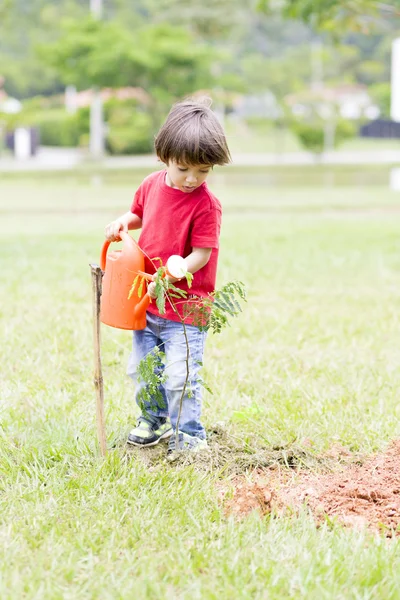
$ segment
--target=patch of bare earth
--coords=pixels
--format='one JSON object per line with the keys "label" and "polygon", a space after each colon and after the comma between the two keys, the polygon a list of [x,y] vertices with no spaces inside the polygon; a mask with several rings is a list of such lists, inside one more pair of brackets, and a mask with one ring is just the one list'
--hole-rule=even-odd
{"label": "patch of bare earth", "polygon": [[[250,476],[238,475],[233,480],[233,495],[229,493],[226,484],[220,487],[221,497],[227,513],[242,516],[256,509],[263,514],[272,514],[278,516],[295,513],[307,506],[319,524],[327,520],[334,520],[346,526],[363,527],[383,531],[389,537],[400,534],[400,440],[391,444],[385,452],[368,457],[362,464],[347,464],[339,470],[326,474],[317,474],[301,468],[291,472],[287,469],[258,469]],[[336,450],[338,461],[340,453]]]}

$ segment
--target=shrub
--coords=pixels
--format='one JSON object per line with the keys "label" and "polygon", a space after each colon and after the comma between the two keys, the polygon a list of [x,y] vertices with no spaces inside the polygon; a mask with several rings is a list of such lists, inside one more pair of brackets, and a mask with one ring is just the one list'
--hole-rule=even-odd
{"label": "shrub", "polygon": [[390,118],[391,92],[391,86],[389,82],[384,82],[380,83],[377,83],[369,87],[368,90],[373,100],[378,106],[381,112],[382,118]]}
{"label": "shrub", "polygon": [[105,114],[107,121],[108,130],[106,142],[107,150],[112,154],[134,154],[147,153],[153,151],[153,143],[154,137],[153,122],[150,115],[144,111],[133,101],[119,101],[111,100],[105,107]]}
{"label": "shrub", "polygon": [[73,115],[66,113],[64,109],[57,109],[38,113],[33,124],[38,127],[40,134],[40,143],[47,146],[54,146],[71,147],[79,145],[79,139],[82,132],[79,129],[77,114]]}
{"label": "shrub", "polygon": [[[41,145],[69,147],[87,146],[89,142],[90,122],[90,108],[86,107],[78,110],[75,114],[68,114],[63,107],[55,108],[49,105],[46,99],[37,97],[26,102],[22,111],[13,115],[2,115],[2,121],[9,131],[21,126],[38,127]],[[152,117],[134,100],[122,100],[113,99],[104,104],[104,116],[106,124],[106,148],[112,154],[130,154],[147,153],[153,151],[154,127]]]}
{"label": "shrub", "polygon": [[[323,152],[325,143],[325,128],[327,123],[321,120],[317,121],[311,122],[304,122],[296,121],[291,123],[291,129],[295,135],[296,135],[303,147],[312,152],[319,154]],[[332,125],[334,131],[333,144],[335,148],[345,140],[356,136],[356,127],[352,122],[341,119],[333,122]]]}
{"label": "shrub", "polygon": [[304,148],[318,154],[323,152],[324,146],[324,130],[321,123],[316,124],[301,122],[293,122],[290,128],[297,137]]}
{"label": "shrub", "polygon": [[334,143],[335,147],[336,147],[346,140],[355,137],[357,133],[357,127],[355,123],[351,121],[341,119],[341,120],[337,121],[335,129],[335,134]]}
{"label": "shrub", "polygon": [[12,130],[18,127],[38,127],[41,145],[54,146],[71,147],[78,146],[83,135],[89,132],[89,120],[88,111],[83,109],[72,115],[67,113],[64,108],[52,109],[45,109],[38,107],[35,103],[30,103],[19,113],[12,115],[6,115],[5,123],[8,130]]}

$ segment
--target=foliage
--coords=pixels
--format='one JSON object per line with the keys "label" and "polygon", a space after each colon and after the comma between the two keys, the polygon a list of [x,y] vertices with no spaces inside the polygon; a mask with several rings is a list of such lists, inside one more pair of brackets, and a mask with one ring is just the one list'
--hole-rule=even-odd
{"label": "foliage", "polygon": [[42,60],[56,70],[64,82],[82,89],[92,86],[102,87],[139,86],[146,90],[151,99],[146,114],[124,114],[122,110],[112,115],[107,148],[113,153],[149,152],[152,147],[152,138],[167,110],[174,101],[201,88],[208,88],[214,81],[209,69],[216,51],[195,41],[190,33],[176,26],[165,24],[147,25],[133,32],[117,21],[105,22],[90,17],[79,21],[69,20],[62,23],[63,35],[52,45],[42,46],[39,50]]}
{"label": "foliage", "polygon": [[[89,3],[76,0],[3,0],[0,4],[0,72],[5,78],[5,90],[18,98],[41,94],[61,93],[67,81],[79,83],[78,87],[131,85],[144,87],[155,100],[149,113],[155,130],[167,106],[176,99],[199,89],[212,90],[219,87],[219,98],[223,103],[233,105],[233,98],[224,91],[254,94],[269,90],[280,100],[287,94],[308,86],[314,75],[310,45],[315,39],[315,30],[292,18],[302,19],[312,25],[320,20],[322,26],[334,28],[340,42],[333,46],[328,44],[326,35],[322,36],[321,62],[324,80],[329,84],[342,80],[370,85],[389,81],[391,38],[398,33],[394,11],[399,2],[382,5],[378,20],[362,12],[376,4],[371,0],[320,0],[313,2],[306,0],[261,1],[268,13],[254,12],[254,3],[245,5],[239,0],[204,1],[200,4],[194,0],[138,0],[133,4],[127,0],[107,0],[104,4],[103,21],[97,21],[89,17]],[[133,141],[132,134],[119,131],[110,147],[126,148],[145,145],[142,132]],[[356,13],[364,23],[377,23],[376,33],[367,36],[353,33],[347,23]],[[138,127],[141,132],[146,127],[141,117]]]}
{"label": "foliage", "polygon": [[54,69],[46,65],[36,56],[31,54],[27,58],[16,57],[12,60],[5,54],[0,54],[0,73],[5,79],[5,88],[10,96],[21,98],[28,98],[40,93],[51,93],[56,94],[61,92],[64,88],[58,75]]}
{"label": "foliage", "polygon": [[209,82],[209,65],[212,59],[212,53],[206,48],[195,43],[191,35],[183,29],[168,25],[152,25],[142,28],[135,33],[130,32],[117,22],[105,22],[90,18],[79,21],[65,21],[63,25],[63,35],[54,45],[41,48],[42,59],[55,68],[61,75],[65,83],[74,84],[80,89],[92,86],[116,87],[124,85],[139,85],[151,94],[157,96],[163,90],[169,101],[171,97],[179,97]]}
{"label": "foliage", "polygon": [[132,56],[131,51],[134,39],[124,27],[118,23],[101,21],[89,16],[85,19],[79,20],[63,20],[62,25],[62,36],[51,45],[38,46],[38,51],[44,63],[49,65],[57,70],[66,84],[73,84],[79,89],[84,89],[91,86],[117,86],[135,78],[139,67]]}
{"label": "foliage", "polygon": [[297,91],[303,88],[306,81],[310,80],[311,74],[311,66],[309,58],[309,49],[302,47],[295,50],[288,48],[279,56],[275,57],[266,57],[259,54],[248,54],[244,56],[241,62],[241,67],[243,78],[247,83],[249,90],[258,93],[270,91],[280,100],[287,94]]}
{"label": "foliage", "polygon": [[322,153],[325,147],[327,131],[330,126],[333,131],[333,146],[336,147],[344,141],[353,137],[356,135],[356,127],[352,122],[342,119],[334,119],[330,122],[320,119],[312,121],[298,121],[292,120],[290,127],[301,143],[306,149],[316,154]]}
{"label": "foliage", "polygon": [[291,129],[298,138],[302,145],[308,150],[314,153],[319,154],[323,152],[325,135],[324,128],[322,122],[317,124],[304,122],[295,121],[291,123]]}
{"label": "foliage", "polygon": [[89,130],[89,120],[87,112],[85,109],[79,111],[75,114],[69,114],[63,109],[47,111],[41,111],[36,114],[33,120],[33,124],[39,128],[41,144],[48,146],[55,146],[68,147],[79,146],[84,138],[85,134],[87,135]]}
{"label": "foliage", "polygon": [[[391,17],[400,16],[400,0],[394,0],[391,4],[382,2],[378,0],[313,0],[282,0],[279,7],[284,18],[301,19],[312,26],[334,32],[340,29],[360,31],[364,33],[371,31],[382,14]],[[258,0],[258,8],[262,11],[266,12],[276,9],[276,4],[269,0]]]}
{"label": "foliage", "polygon": [[246,302],[246,290],[244,284],[238,281],[232,281],[224,285],[221,289],[217,289],[212,295],[212,300],[209,324],[206,326],[206,330],[210,329],[214,333],[220,333],[225,326],[229,324],[230,317],[239,315],[241,308],[238,298]]}
{"label": "foliage", "polygon": [[369,87],[369,92],[373,100],[378,106],[381,112],[381,116],[388,118],[390,117],[391,99],[391,88],[390,83],[387,82],[383,83],[377,83]]}
{"label": "foliage", "polygon": [[[69,147],[86,145],[89,132],[89,107],[80,108],[75,114],[67,113],[61,101],[52,105],[48,98],[36,98],[25,102],[22,111],[15,114],[5,115],[3,120],[9,130],[19,126],[39,127],[41,144],[49,146],[60,146]],[[130,154],[151,152],[153,148],[154,126],[151,116],[135,100],[112,100],[105,103],[104,110],[107,128],[106,139],[107,150],[112,154]]]}
{"label": "foliage", "polygon": [[41,112],[37,114],[33,124],[39,128],[41,144],[48,146],[75,147],[79,145],[81,132],[79,131],[78,122],[76,115],[70,115],[62,110]]}
{"label": "foliage", "polygon": [[152,123],[150,117],[142,113],[137,115],[133,115],[127,127],[122,126],[118,127],[111,126],[106,137],[106,149],[112,155],[122,155],[145,154],[150,153],[153,149],[153,138],[151,134],[152,128]]}
{"label": "foliage", "polygon": [[[185,303],[183,313],[179,312],[175,299],[186,299],[187,292],[177,287],[170,281],[165,266],[161,265],[154,275],[156,302],[160,314],[164,314],[166,300],[170,303],[183,326],[183,333],[189,357],[189,349],[186,331],[186,322],[189,317],[193,325],[204,331],[210,330],[214,333],[220,333],[225,326],[229,324],[229,320],[232,316],[236,316],[242,311],[238,299],[245,301],[246,297],[245,285],[241,282],[230,282],[206,297]],[[165,381],[164,373],[161,380],[162,362],[160,352],[153,350],[144,357],[139,364],[140,374],[140,380],[145,383],[145,390],[142,395],[143,406],[152,402],[156,404],[161,395],[159,385]],[[145,279],[142,275],[136,275],[129,293],[129,299],[133,293],[137,293],[138,297],[142,297]],[[204,380],[199,375],[196,381],[211,393],[212,391]],[[190,272],[186,272],[185,277],[190,288],[194,276]],[[187,373],[181,396],[181,404],[189,382]],[[176,431],[176,443],[178,448],[179,422],[179,416]]]}
{"label": "foliage", "polygon": [[104,109],[107,126],[106,145],[108,151],[112,154],[133,154],[148,153],[153,150],[154,130],[154,124],[150,114],[143,109],[136,101],[128,100],[123,101],[115,100],[111,100],[105,104]]}
{"label": "foliage", "polygon": [[192,318],[194,324],[204,331],[212,330],[212,333],[220,333],[225,326],[229,325],[230,318],[234,316],[238,316],[241,311],[240,300],[246,301],[246,292],[244,284],[239,281],[233,281],[227,283],[220,289],[215,290],[212,294],[195,302],[187,302],[184,306],[184,318]]}
{"label": "foliage", "polygon": [[339,119],[335,121],[334,128],[335,126],[334,135],[334,147],[338,146],[347,140],[354,138],[357,134],[357,126],[355,122],[343,119]]}
{"label": "foliage", "polygon": [[[155,287],[156,303],[160,314],[164,314],[166,300],[171,303],[183,324],[189,317],[194,325],[205,331],[210,330],[214,333],[220,333],[225,326],[229,324],[230,317],[238,315],[241,311],[240,300],[246,301],[246,292],[244,284],[238,281],[230,282],[207,296],[185,302],[183,308],[183,314],[180,314],[174,299],[187,299],[187,292],[175,286],[166,275],[166,267],[161,265],[153,276]],[[138,297],[142,297],[144,278],[137,274],[134,280],[129,296],[137,289]],[[186,272],[185,277],[190,288],[194,277],[190,272]]]}
{"label": "foliage", "polygon": [[87,13],[88,9],[84,4],[74,0],[55,0],[51,2],[47,0],[0,0],[0,74],[5,77],[5,88],[9,94],[22,98],[40,94],[58,93],[64,88],[57,72],[50,66],[42,62],[35,53],[34,49],[37,44],[53,43],[60,36],[60,22],[66,18],[74,18],[78,20]]}
{"label": "foliage", "polygon": [[157,346],[138,363],[137,372],[138,382],[144,382],[145,384],[140,390],[138,398],[141,404],[142,413],[146,413],[146,407],[150,408],[158,406],[163,407],[165,403],[163,396],[160,390],[160,386],[166,381],[167,376],[164,370],[164,363],[165,355]]}
{"label": "foliage", "polygon": [[[161,263],[153,276],[153,280],[155,284],[155,291],[157,308],[161,314],[165,314],[165,308],[166,296],[172,304],[174,298],[185,298],[187,294],[186,291],[176,287],[168,278],[166,266],[162,265],[161,259],[153,259],[153,262],[158,261]],[[128,298],[135,292],[138,294],[139,298],[142,297],[145,279],[142,275],[137,275],[133,282]],[[191,272],[186,272],[184,276],[190,289],[193,277]]]}
{"label": "foliage", "polygon": [[63,107],[50,107],[46,99],[41,98],[37,98],[26,103],[23,110],[19,113],[7,115],[4,115],[4,120],[8,129],[11,130],[20,126],[37,127],[40,135],[40,142],[44,145],[50,146],[71,147],[81,145],[83,137],[89,133],[89,114],[88,109],[84,108],[79,110],[74,114],[67,113]]}
{"label": "foliage", "polygon": [[204,0],[200,3],[196,0],[148,0],[147,5],[150,16],[157,22],[167,22],[174,23],[182,27],[189,28],[193,31],[196,37],[212,42],[219,41],[237,35],[241,28],[243,22],[251,12],[251,7],[243,5],[241,0],[208,0]]}
{"label": "foliage", "polygon": [[160,24],[143,28],[138,34],[137,44],[140,49],[140,58],[144,61],[143,68],[136,82],[149,92],[156,102],[163,107],[170,104],[174,100],[200,89],[208,88],[213,84],[214,80],[211,74],[211,65],[217,54],[216,50],[197,42],[190,32],[178,27],[167,24]]}

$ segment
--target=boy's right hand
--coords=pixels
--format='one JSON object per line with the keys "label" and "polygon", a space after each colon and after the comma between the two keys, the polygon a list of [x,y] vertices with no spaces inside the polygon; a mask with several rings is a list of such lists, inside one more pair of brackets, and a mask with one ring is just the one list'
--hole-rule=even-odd
{"label": "boy's right hand", "polygon": [[121,240],[119,233],[121,231],[128,232],[128,228],[126,224],[124,224],[121,220],[117,219],[106,226],[105,231],[105,236],[108,241],[112,242]]}

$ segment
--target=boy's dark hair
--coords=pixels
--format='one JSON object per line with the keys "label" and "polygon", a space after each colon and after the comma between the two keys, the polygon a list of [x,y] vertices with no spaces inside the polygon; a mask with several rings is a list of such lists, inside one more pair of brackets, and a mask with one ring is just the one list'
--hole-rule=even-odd
{"label": "boy's dark hair", "polygon": [[171,109],[167,118],[160,130],[155,140],[155,148],[158,158],[167,165],[171,160],[180,163],[190,165],[223,165],[232,161],[227,144],[224,131],[215,114],[205,102],[190,100],[185,100],[175,104]]}

